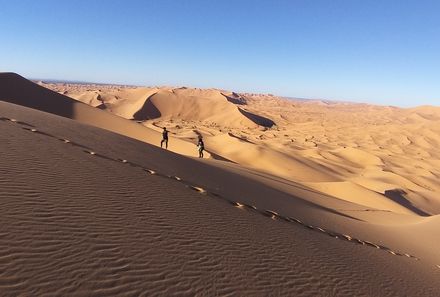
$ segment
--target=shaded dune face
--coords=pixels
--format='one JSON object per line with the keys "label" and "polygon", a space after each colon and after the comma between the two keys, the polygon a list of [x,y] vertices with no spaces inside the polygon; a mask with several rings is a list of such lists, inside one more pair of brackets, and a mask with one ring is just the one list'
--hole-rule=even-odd
{"label": "shaded dune face", "polygon": [[76,101],[66,96],[57,93],[33,83],[14,73],[0,73],[0,99],[9,102],[21,105],[51,113],[69,118],[74,118],[74,107]]}
{"label": "shaded dune face", "polygon": [[246,111],[240,108],[237,109],[241,112],[239,113],[241,113],[249,119],[258,125],[261,126],[269,128],[275,125],[275,122],[274,122],[268,118]]}
{"label": "shaded dune face", "polygon": [[244,98],[237,94],[233,92],[229,95],[222,93],[223,96],[230,102],[234,104],[241,105],[246,105],[246,100]]}
{"label": "shaded dune face", "polygon": [[430,214],[424,211],[419,209],[412,204],[405,196],[406,192],[400,189],[395,189],[397,190],[386,190],[384,194],[387,197],[401,205],[402,205],[417,214],[423,216],[429,216]]}
{"label": "shaded dune face", "polygon": [[151,119],[156,119],[161,117],[162,115],[159,109],[152,103],[151,96],[150,97],[146,99],[144,104],[141,108],[140,110],[136,111],[133,115],[133,119],[139,121],[143,121]]}

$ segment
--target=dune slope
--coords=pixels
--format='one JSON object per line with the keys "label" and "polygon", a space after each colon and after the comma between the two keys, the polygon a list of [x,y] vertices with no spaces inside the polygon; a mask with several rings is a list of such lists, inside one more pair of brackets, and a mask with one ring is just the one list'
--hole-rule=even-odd
{"label": "dune slope", "polygon": [[174,119],[179,119],[187,121],[201,121],[208,124],[210,123],[217,126],[224,127],[247,128],[256,128],[260,126],[270,127],[274,125],[272,121],[245,111],[228,100],[228,98],[219,91],[215,90],[207,90],[180,88],[181,89],[162,90],[152,95],[149,99],[154,106],[160,113],[161,120]]}
{"label": "dune slope", "polygon": [[[9,102],[55,114],[61,116],[76,120],[80,122],[128,136],[151,144],[160,145],[161,133],[133,122],[111,114],[102,110],[92,107],[33,83],[18,75],[13,73],[0,73],[0,100]],[[171,137],[169,149],[184,154],[191,156],[197,156],[197,149],[195,145],[178,139],[174,139]]]}
{"label": "dune slope", "polygon": [[440,133],[440,113],[438,108],[430,106],[405,109],[395,107],[316,100],[286,100],[272,95],[240,94],[212,89],[171,88],[126,88],[119,86],[79,86],[45,85],[82,101],[90,97],[89,103],[96,106],[98,94],[103,104],[98,107],[127,118],[143,121],[143,125],[158,132],[165,125],[174,136],[192,143],[196,142],[199,135],[204,137],[207,151],[216,159],[229,161],[309,187],[330,196],[368,208],[420,216],[440,215],[439,183]]}
{"label": "dune slope", "polygon": [[[108,295],[179,295],[249,295],[256,296],[279,295],[312,296],[439,296],[440,290],[437,284],[440,270],[433,265],[405,257],[395,256],[382,250],[341,240],[303,227],[234,206],[222,199],[195,191],[180,181],[157,174],[152,174],[123,161],[128,151],[133,159],[147,167],[155,161],[157,173],[173,170],[167,165],[170,159],[180,168],[186,162],[198,164],[193,160],[126,138],[126,146],[121,145],[122,136],[56,116],[6,103],[0,102],[0,123],[3,140],[0,151],[4,159],[0,166],[0,198],[3,206],[0,210],[0,268],[0,288],[3,295],[14,296],[19,294],[38,295],[44,294],[97,296]],[[204,165],[215,176],[219,174],[215,166]],[[220,179],[216,181],[219,188],[228,186]],[[69,138],[69,142],[58,139],[64,135]],[[198,178],[197,170],[191,174]]]}

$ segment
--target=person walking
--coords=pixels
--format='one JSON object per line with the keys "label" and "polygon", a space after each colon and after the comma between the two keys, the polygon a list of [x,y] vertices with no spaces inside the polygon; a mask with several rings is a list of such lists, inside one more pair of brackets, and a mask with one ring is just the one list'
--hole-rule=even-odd
{"label": "person walking", "polygon": [[199,154],[199,158],[203,158],[204,144],[202,137],[203,136],[199,136],[198,143],[197,145]]}
{"label": "person walking", "polygon": [[162,135],[163,137],[161,143],[161,149],[163,145],[165,142],[165,147],[167,150],[168,146],[168,131],[165,126],[163,129]]}

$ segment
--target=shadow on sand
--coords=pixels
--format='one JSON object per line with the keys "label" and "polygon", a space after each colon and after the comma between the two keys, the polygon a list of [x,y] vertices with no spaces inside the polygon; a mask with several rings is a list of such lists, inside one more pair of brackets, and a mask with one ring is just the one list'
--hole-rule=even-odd
{"label": "shadow on sand", "polygon": [[16,104],[58,115],[64,117],[73,118],[74,114],[74,108],[75,100],[50,90],[30,81],[19,75],[14,73],[0,73],[0,100]]}
{"label": "shadow on sand", "polygon": [[391,190],[386,190],[383,195],[395,202],[403,206],[417,214],[421,216],[428,216],[432,215],[416,207],[407,199],[403,196],[407,193],[404,190],[400,189],[395,189]]}

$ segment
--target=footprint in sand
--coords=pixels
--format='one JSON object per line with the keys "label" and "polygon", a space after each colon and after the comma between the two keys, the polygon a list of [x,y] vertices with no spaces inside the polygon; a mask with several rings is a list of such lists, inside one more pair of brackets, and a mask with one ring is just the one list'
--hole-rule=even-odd
{"label": "footprint in sand", "polygon": [[271,219],[275,220],[279,215],[277,212],[270,210],[266,210],[262,211],[262,214],[266,216],[271,218]]}
{"label": "footprint in sand", "polygon": [[37,132],[37,129],[33,128],[31,128],[23,127],[22,129],[33,132]]}
{"label": "footprint in sand", "polygon": [[363,241],[368,245],[369,245],[378,249],[379,249],[381,248],[377,245],[369,241]]}
{"label": "footprint in sand", "polygon": [[289,217],[290,220],[300,224],[302,224],[304,223],[300,220],[295,218]]}
{"label": "footprint in sand", "polygon": [[252,210],[257,210],[257,207],[253,205],[242,204],[244,205],[244,206]]}
{"label": "footprint in sand", "polygon": [[386,250],[387,252],[393,255],[397,255],[397,253],[391,250]]}
{"label": "footprint in sand", "polygon": [[353,241],[362,245],[363,245],[367,244],[362,240],[354,238]]}
{"label": "footprint in sand", "polygon": [[155,175],[156,173],[156,171],[149,169],[144,169],[144,171],[145,171],[151,174],[151,175]]}
{"label": "footprint in sand", "polygon": [[206,193],[206,190],[200,187],[194,186],[189,186],[189,188],[190,188],[201,193]]}
{"label": "footprint in sand", "polygon": [[288,217],[280,215],[279,218],[287,222],[292,223],[292,222]]}
{"label": "footprint in sand", "polygon": [[34,127],[33,125],[23,122],[20,121],[16,119],[13,119],[2,117],[1,116],[0,120],[8,121],[18,124],[30,127]]}
{"label": "footprint in sand", "polygon": [[238,202],[232,201],[231,204],[236,207],[239,208],[243,208],[244,206],[244,205]]}
{"label": "footprint in sand", "polygon": [[341,236],[337,234],[329,232],[327,234],[337,239],[341,238]]}

